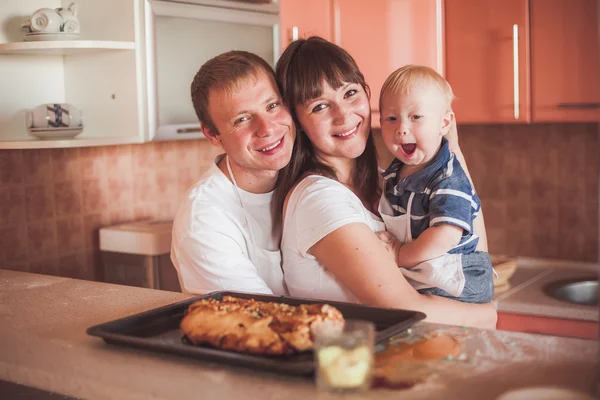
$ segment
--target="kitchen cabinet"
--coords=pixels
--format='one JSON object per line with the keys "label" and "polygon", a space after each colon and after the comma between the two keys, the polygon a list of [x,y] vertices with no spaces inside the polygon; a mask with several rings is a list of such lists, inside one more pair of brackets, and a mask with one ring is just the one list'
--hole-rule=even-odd
{"label": "kitchen cabinet", "polygon": [[330,41],[332,40],[332,0],[280,0],[280,43],[282,52],[289,43],[298,38],[306,38],[312,36],[319,36]]}
{"label": "kitchen cabinet", "polygon": [[457,120],[462,123],[522,123],[558,121],[562,122],[599,121],[598,42],[597,3],[593,0],[445,0],[445,34],[446,76],[453,88],[457,98],[454,104]]}
{"label": "kitchen cabinet", "polygon": [[390,73],[402,66],[410,63],[427,65],[443,72],[441,44],[441,2],[434,0],[379,0],[375,1],[353,0],[313,0],[308,2],[299,0],[280,0],[281,14],[282,46],[289,44],[292,27],[297,26],[300,37],[318,34],[342,47],[350,53],[356,61],[371,89],[371,107],[375,114],[373,120],[375,126],[379,126],[379,95],[381,86]]}
{"label": "kitchen cabinet", "polygon": [[600,84],[598,77],[600,72],[599,57],[598,15],[598,2],[594,0],[530,0],[532,89],[532,120],[537,122],[600,121]]}
{"label": "kitchen cabinet", "polygon": [[[107,0],[101,2],[93,0],[76,0],[81,33],[78,40],[23,42],[24,31],[19,30],[19,23],[39,8],[48,7],[55,8],[68,5],[69,1],[32,0],[25,2],[9,2],[3,5],[1,18],[9,29],[0,30],[0,84],[3,94],[0,98],[0,149],[68,147],[130,143],[140,143],[144,141],[143,121],[138,92],[141,88],[138,84],[140,61],[140,51],[136,43],[136,29],[139,25],[139,10],[137,1]],[[26,111],[44,103],[69,103],[83,111],[83,132],[73,140],[41,140],[29,135],[26,126]]]}
{"label": "kitchen cabinet", "polygon": [[531,118],[529,70],[530,66],[529,43],[529,0],[445,0],[445,47],[446,77],[453,89],[456,99],[453,105],[458,123],[487,123],[530,122]]}
{"label": "kitchen cabinet", "polygon": [[502,330],[519,332],[543,334],[557,336],[565,336],[592,339],[596,340],[599,336],[598,327],[598,322],[555,318],[551,318],[538,316],[499,312],[498,314],[497,329]]}

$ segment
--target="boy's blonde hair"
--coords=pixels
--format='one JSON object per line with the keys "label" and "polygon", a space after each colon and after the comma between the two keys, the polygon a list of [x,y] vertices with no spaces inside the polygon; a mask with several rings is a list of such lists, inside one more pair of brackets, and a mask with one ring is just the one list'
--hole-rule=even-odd
{"label": "boy's blonde hair", "polygon": [[446,105],[447,111],[451,111],[451,106],[455,96],[449,83],[438,73],[433,69],[429,67],[420,65],[409,64],[402,67],[393,72],[385,81],[381,89],[379,101],[379,108],[382,109],[382,101],[387,92],[391,92],[408,93],[415,84],[421,82],[426,82],[431,83],[438,87],[445,101]]}

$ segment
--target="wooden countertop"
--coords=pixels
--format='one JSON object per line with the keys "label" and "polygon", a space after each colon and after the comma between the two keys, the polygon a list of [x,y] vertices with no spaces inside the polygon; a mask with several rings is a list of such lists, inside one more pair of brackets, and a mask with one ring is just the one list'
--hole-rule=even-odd
{"label": "wooden countertop", "polygon": [[[217,398],[222,400],[257,399],[284,399],[339,398],[318,392],[311,380],[267,373],[105,344],[102,340],[86,335],[85,330],[90,326],[185,299],[184,294],[4,270],[0,270],[0,379],[85,399],[182,399]],[[385,400],[393,398],[414,399],[442,398],[447,399],[494,399],[509,389],[531,386],[552,385],[587,392],[592,386],[598,351],[597,341],[453,327],[421,323],[414,330],[428,331],[450,329],[461,329],[467,337],[469,363],[457,364],[448,363],[444,370],[430,376],[427,381],[401,393],[391,390],[371,390],[361,397]]]}

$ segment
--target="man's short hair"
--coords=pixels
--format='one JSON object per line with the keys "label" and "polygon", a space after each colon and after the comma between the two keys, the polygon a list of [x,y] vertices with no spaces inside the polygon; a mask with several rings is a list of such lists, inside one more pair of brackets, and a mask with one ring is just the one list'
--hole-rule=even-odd
{"label": "man's short hair", "polygon": [[237,87],[241,80],[250,76],[255,76],[263,72],[272,79],[274,84],[276,81],[273,69],[266,61],[257,55],[246,51],[231,51],[221,54],[211,59],[204,63],[196,74],[191,85],[191,96],[193,105],[197,116],[201,124],[208,128],[215,134],[219,134],[211,118],[209,111],[209,94],[212,89],[223,89],[233,91]]}

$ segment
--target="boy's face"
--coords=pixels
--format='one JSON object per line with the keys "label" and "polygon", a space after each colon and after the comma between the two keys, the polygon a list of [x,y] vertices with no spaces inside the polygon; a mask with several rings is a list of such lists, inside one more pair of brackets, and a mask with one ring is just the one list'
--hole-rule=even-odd
{"label": "boy's face", "polygon": [[392,154],[406,165],[411,166],[411,171],[415,172],[421,169],[436,155],[441,143],[441,139],[449,130],[455,114],[447,111],[447,105],[438,87],[431,83],[425,82],[416,82],[410,89],[408,93],[390,92],[386,93],[382,100],[381,107],[381,130],[385,145]]}

